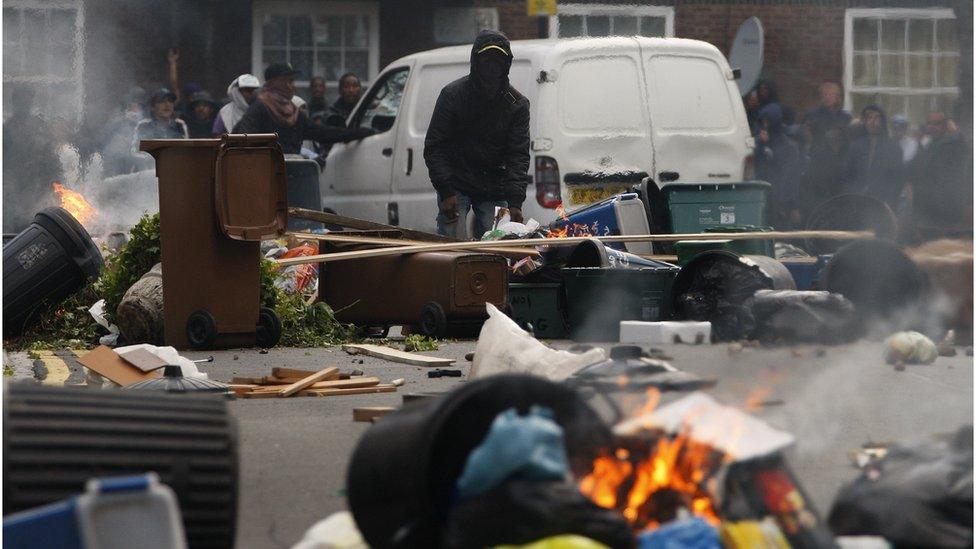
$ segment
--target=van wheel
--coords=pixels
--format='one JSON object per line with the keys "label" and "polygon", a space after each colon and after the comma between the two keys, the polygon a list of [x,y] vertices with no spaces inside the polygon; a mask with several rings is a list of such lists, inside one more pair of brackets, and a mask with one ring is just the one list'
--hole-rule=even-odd
{"label": "van wheel", "polygon": [[440,304],[432,301],[425,304],[421,311],[419,327],[421,333],[429,337],[440,338],[446,336],[447,324],[446,314]]}

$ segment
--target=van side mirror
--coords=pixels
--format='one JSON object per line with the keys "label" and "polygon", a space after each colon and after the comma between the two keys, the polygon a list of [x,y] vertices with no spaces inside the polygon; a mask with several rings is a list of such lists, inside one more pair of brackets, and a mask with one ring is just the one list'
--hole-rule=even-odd
{"label": "van side mirror", "polygon": [[741,68],[732,68],[732,75],[734,80],[737,80],[741,78],[742,74]]}
{"label": "van side mirror", "polygon": [[395,116],[387,115],[375,115],[371,121],[371,127],[381,134],[391,129],[395,121]]}

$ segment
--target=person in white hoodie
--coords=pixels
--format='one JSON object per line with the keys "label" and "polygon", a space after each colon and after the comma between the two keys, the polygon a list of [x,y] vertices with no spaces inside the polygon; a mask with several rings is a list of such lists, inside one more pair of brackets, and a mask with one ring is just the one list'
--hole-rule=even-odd
{"label": "person in white hoodie", "polygon": [[249,74],[242,74],[228,85],[227,92],[230,102],[222,107],[214,121],[213,134],[218,136],[224,133],[229,133],[243,116],[255,96],[256,91],[260,86],[260,81],[256,76]]}

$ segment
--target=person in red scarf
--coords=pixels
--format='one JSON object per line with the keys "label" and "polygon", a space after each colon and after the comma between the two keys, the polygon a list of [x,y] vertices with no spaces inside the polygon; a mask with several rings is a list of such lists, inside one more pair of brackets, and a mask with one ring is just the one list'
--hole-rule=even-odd
{"label": "person in red scarf", "polygon": [[265,83],[242,118],[233,128],[234,134],[251,133],[277,133],[279,142],[285,154],[300,154],[302,140],[309,139],[328,145],[339,142],[348,142],[364,138],[377,133],[371,128],[343,128],[314,125],[303,110],[299,109],[292,100],[295,94],[295,76],[299,73],[288,64],[275,63],[268,66],[264,73]]}

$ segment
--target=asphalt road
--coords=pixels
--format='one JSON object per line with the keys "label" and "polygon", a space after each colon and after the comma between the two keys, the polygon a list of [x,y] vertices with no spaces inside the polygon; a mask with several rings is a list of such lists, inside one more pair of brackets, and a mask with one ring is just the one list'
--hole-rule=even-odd
{"label": "asphalt road", "polygon": [[[720,380],[710,393],[725,404],[742,404],[758,388],[766,389],[765,401],[783,401],[763,408],[755,413],[775,427],[795,434],[798,443],[787,452],[788,460],[821,514],[826,514],[837,489],[858,474],[847,453],[870,441],[912,440],[950,431],[973,420],[973,360],[960,347],[958,357],[940,357],[934,364],[898,371],[882,362],[880,342],[861,342],[850,345],[825,348],[825,354],[817,357],[819,347],[748,349],[732,354],[726,344],[698,346],[674,345],[662,346],[676,368]],[[233,376],[266,376],[274,366],[315,369],[334,364],[344,370],[359,369],[386,382],[403,377],[407,383],[395,393],[318,398],[236,400],[229,403],[239,422],[241,471],[237,546],[251,548],[287,547],[297,541],[311,524],[345,507],[344,480],[349,458],[358,439],[371,424],[352,422],[352,409],[361,406],[399,406],[404,392],[447,391],[464,382],[464,378],[427,379],[425,368],[391,363],[367,357],[353,357],[338,349],[275,349],[265,355],[253,350],[215,352],[216,361],[203,367],[213,379],[228,380]],[[475,342],[446,343],[430,355],[454,357],[465,376],[470,366],[463,356],[474,349]],[[16,377],[26,376],[22,357],[11,356]],[[73,367],[68,384],[78,380],[80,372]],[[192,358],[203,358],[209,353],[185,353]],[[556,347],[567,347],[570,342],[555,342]]]}

